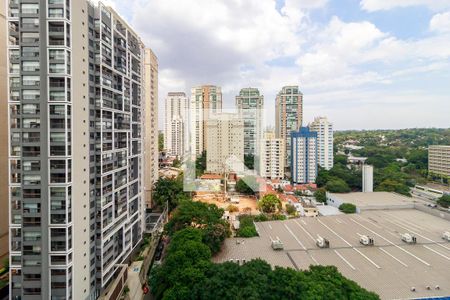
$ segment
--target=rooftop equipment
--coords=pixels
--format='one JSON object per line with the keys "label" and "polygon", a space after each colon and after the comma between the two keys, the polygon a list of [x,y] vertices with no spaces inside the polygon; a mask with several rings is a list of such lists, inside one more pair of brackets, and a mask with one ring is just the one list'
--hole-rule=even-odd
{"label": "rooftop equipment", "polygon": [[273,250],[282,250],[284,249],[284,245],[283,244],[279,238],[275,239],[277,240],[272,240],[272,241],[271,245]]}
{"label": "rooftop equipment", "polygon": [[329,248],[330,246],[329,240],[327,240],[327,239],[320,236],[318,236],[318,238],[316,240],[316,245],[320,248]]}
{"label": "rooftop equipment", "polygon": [[360,238],[360,243],[365,246],[373,246],[374,244],[374,242],[373,238],[370,237],[366,235],[362,235]]}
{"label": "rooftop equipment", "polygon": [[415,244],[417,241],[415,236],[411,234],[407,233],[405,233],[401,235],[401,239],[406,243],[411,244]]}

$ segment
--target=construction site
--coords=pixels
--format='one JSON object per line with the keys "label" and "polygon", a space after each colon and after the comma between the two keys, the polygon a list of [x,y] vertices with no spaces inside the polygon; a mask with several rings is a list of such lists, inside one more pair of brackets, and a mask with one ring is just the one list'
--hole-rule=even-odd
{"label": "construction site", "polygon": [[280,221],[259,222],[255,224],[260,237],[244,239],[240,238],[227,239],[222,251],[213,258],[215,262],[232,261],[241,264],[255,258],[264,259],[273,266],[281,266],[301,270],[308,269],[310,265],[334,265],[345,276],[368,290],[375,292],[383,299],[428,298],[450,296],[450,222],[442,218],[414,209],[399,209],[397,210],[368,210],[357,214],[326,216],[311,218],[306,217]]}

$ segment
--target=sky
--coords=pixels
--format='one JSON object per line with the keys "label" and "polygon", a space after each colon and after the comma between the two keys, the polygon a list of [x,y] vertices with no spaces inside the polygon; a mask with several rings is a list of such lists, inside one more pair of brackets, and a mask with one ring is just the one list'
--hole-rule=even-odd
{"label": "sky", "polygon": [[170,91],[184,91],[190,96],[190,87],[206,84],[222,86],[225,107],[233,107],[236,95],[242,87],[257,87],[264,96],[265,109],[274,109],[275,96],[284,85],[298,85],[304,96],[304,126],[318,116],[327,116],[337,129],[365,129],[431,127],[450,127],[450,0],[126,0],[108,0],[103,2],[115,8],[141,36],[144,43],[157,54],[159,62],[159,123],[162,130],[165,95]]}

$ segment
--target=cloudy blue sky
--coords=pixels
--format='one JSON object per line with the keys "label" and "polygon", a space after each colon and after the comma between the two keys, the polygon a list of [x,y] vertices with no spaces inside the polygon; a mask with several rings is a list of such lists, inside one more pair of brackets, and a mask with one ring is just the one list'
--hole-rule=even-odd
{"label": "cloudy blue sky", "polygon": [[406,128],[413,127],[450,127],[450,0],[220,0],[104,0],[117,9],[142,37],[147,46],[152,47],[159,59],[160,75],[160,112],[165,95],[169,91],[189,91],[192,86],[203,84],[215,84],[222,87],[227,106],[234,106],[234,97],[242,87],[257,87],[265,95],[265,107],[273,109],[275,95],[283,85],[299,85],[304,95],[304,123],[319,115],[325,115],[334,122],[336,129]]}

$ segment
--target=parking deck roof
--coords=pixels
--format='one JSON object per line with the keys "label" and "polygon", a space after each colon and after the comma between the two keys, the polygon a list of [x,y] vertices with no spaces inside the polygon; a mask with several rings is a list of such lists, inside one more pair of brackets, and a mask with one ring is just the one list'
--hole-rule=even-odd
{"label": "parking deck roof", "polygon": [[[450,243],[442,240],[442,233],[450,230],[450,222],[414,209],[403,209],[405,210],[365,211],[361,214],[326,216],[311,218],[306,217],[284,221],[273,221],[256,223],[260,236],[248,239],[236,238],[227,239],[222,251],[214,257],[214,261],[221,262],[231,260],[248,261],[254,258],[262,258],[270,264],[298,269],[307,269],[311,265],[335,265],[343,275],[355,281],[366,289],[376,292],[382,299],[396,299],[450,296]],[[401,241],[401,234],[406,232],[416,236],[418,244],[410,245]],[[330,248],[322,249],[315,246],[318,235],[330,240]],[[374,246],[364,246],[358,242],[361,235],[367,235],[374,239]],[[271,247],[271,241],[278,238],[284,243],[284,251],[274,251]],[[413,286],[417,291],[410,291]]]}

